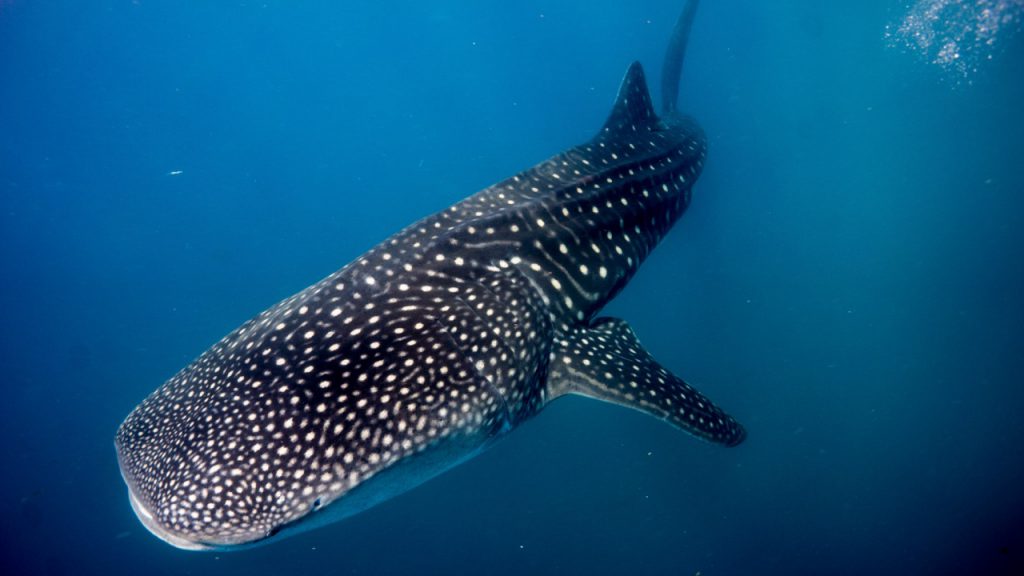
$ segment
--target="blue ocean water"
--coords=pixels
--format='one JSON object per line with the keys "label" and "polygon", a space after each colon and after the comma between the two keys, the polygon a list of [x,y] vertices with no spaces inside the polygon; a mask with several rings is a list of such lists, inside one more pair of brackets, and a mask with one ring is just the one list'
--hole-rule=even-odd
{"label": "blue ocean water", "polygon": [[736,449],[704,444],[642,414],[585,399],[562,399],[482,456],[361,516],[275,544],[232,554],[177,551],[147,533],[130,508],[111,441],[118,424],[149,392],[245,319],[325,276],[399,228],[591,136],[605,118],[626,65],[639,58],[657,85],[662,52],[680,4],[677,0],[350,2],[206,2],[5,0],[0,2],[0,254],[2,400],[0,404],[0,570],[5,574],[939,574],[1024,574],[1024,266],[1024,109],[1024,39],[1009,16],[998,42],[976,45],[970,70],[943,66],[886,36],[904,20],[911,3],[891,0],[840,3],[704,0],[687,55],[681,107],[698,118],[709,136],[709,159],[689,211],[606,313],[628,319],[653,354],[745,423],[749,438]]}

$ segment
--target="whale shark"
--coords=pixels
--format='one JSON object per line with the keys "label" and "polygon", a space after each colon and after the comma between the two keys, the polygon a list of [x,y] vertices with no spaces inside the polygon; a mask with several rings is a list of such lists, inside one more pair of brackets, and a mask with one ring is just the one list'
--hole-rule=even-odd
{"label": "whale shark", "polygon": [[228,550],[263,544],[347,517],[412,488],[478,454],[564,395],[581,395],[645,412],[701,439],[731,447],[745,440],[744,428],[694,388],[663,367],[646,351],[625,320],[597,315],[618,294],[687,207],[706,156],[706,137],[696,121],[676,109],[686,44],[698,2],[687,1],[675,25],[664,62],[661,115],[655,111],[641,64],[633,62],[626,73],[606,122],[592,138],[403,229],[336,272],[242,324],[145,398],[120,425],[115,438],[116,455],[134,513],[150,532],[173,546],[193,550]]}

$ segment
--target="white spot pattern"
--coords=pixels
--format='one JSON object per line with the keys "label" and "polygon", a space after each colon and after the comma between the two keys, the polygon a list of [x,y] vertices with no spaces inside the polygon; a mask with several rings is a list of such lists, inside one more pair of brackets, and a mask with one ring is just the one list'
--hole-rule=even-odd
{"label": "white spot pattern", "polygon": [[[469,454],[530,417],[574,381],[599,382],[589,391],[654,412],[702,437],[733,444],[742,429],[692,389],[654,364],[632,340],[613,350],[614,331],[587,338],[587,324],[622,287],[689,204],[690,187],[700,173],[705,153],[704,135],[692,120],[676,115],[660,120],[653,114],[642,73],[635,65],[626,77],[610,119],[597,137],[404,229],[331,276],[284,301],[241,326],[150,395],[123,423],[115,439],[122,469],[133,493],[164,530],[188,541],[230,545],[259,540],[325,506],[412,455],[431,450]],[[552,353],[563,359],[561,371],[548,372]],[[688,411],[671,412],[668,401]]]}

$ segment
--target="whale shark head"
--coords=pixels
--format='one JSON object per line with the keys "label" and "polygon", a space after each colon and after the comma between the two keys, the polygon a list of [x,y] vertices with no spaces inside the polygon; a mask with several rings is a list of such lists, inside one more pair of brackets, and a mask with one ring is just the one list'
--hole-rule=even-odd
{"label": "whale shark head", "polygon": [[[115,448],[134,512],[150,532],[172,545],[191,550],[231,549],[261,544],[347,517],[412,487],[468,458],[506,425],[508,400],[493,388],[459,350],[458,342],[439,328],[433,314],[408,303],[422,297],[414,294],[401,303],[372,276],[355,276],[359,266],[348,266],[245,323],[161,386],[132,411],[116,432]],[[388,260],[413,283],[419,277],[399,262]],[[522,380],[536,381],[536,375],[520,369]],[[478,297],[467,287],[466,298]],[[383,278],[393,269],[380,269]]]}
{"label": "whale shark head", "polygon": [[[323,306],[326,288],[333,297],[359,302],[362,293],[335,295],[342,284],[330,277],[240,327],[151,394],[124,420],[115,437],[117,456],[133,509],[148,531],[176,547],[193,550],[232,549],[262,544],[354,514],[439,472],[438,461],[454,465],[460,454],[460,441],[489,423],[436,417],[437,409],[429,417],[415,402],[434,398],[393,381],[394,366],[380,359],[401,356],[383,339],[362,340],[360,331],[372,336],[379,309],[371,302],[363,305],[366,314],[339,315],[339,308]],[[318,331],[312,327],[350,320],[345,330]],[[392,321],[421,325],[413,316],[392,316]],[[411,349],[412,354],[429,349],[418,345]],[[431,455],[417,457],[429,445]],[[458,398],[468,404],[468,394]],[[450,366],[453,373],[465,368]]]}
{"label": "whale shark head", "polygon": [[[115,446],[132,507],[141,522],[153,534],[176,547],[193,550],[223,549],[263,542],[275,537],[281,529],[320,507],[322,495],[304,499],[302,487],[279,483],[278,479],[301,480],[306,473],[291,452],[301,450],[300,444],[290,442],[289,428],[305,436],[293,417],[278,419],[274,410],[261,411],[240,386],[231,387],[234,370],[213,368],[209,352],[146,399],[124,422],[115,437]],[[247,377],[245,385],[263,387],[257,380]],[[271,439],[280,431],[276,445]],[[200,388],[187,389],[200,382]]]}

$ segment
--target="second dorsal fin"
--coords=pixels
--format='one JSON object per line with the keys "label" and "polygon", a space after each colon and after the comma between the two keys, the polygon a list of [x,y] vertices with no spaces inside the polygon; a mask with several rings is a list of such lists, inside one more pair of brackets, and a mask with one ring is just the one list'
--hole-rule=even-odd
{"label": "second dorsal fin", "polygon": [[632,133],[648,132],[654,129],[658,121],[648,89],[644,72],[639,62],[633,62],[628,69],[620,87],[612,110],[598,137],[617,136]]}

